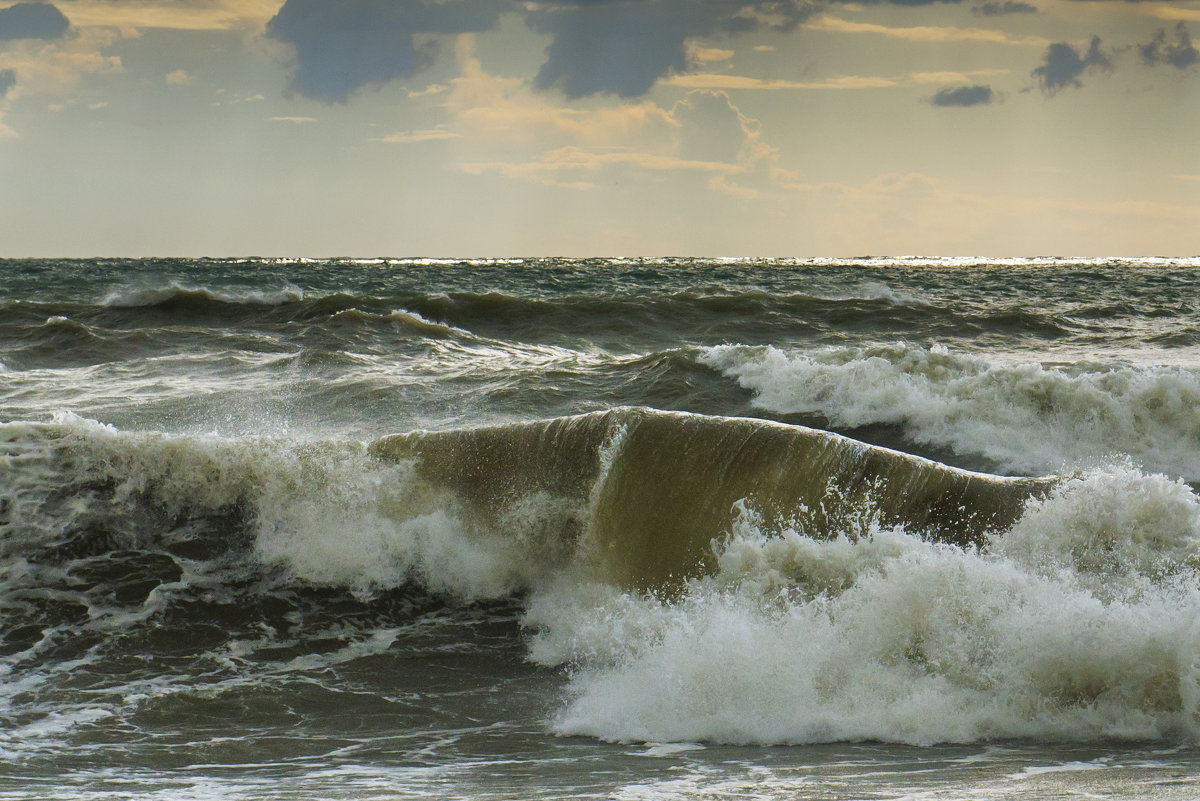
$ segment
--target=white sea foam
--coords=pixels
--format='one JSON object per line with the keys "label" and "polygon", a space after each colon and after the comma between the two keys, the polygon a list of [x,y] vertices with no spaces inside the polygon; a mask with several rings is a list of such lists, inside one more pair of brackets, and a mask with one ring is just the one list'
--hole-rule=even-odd
{"label": "white sea foam", "polygon": [[[521,498],[499,519],[523,535],[487,530],[459,516],[453,496],[417,481],[410,465],[385,463],[367,456],[363,443],[309,443],[268,438],[239,438],[127,433],[65,413],[50,424],[15,423],[0,426],[0,439],[8,446],[0,464],[11,481],[4,486],[7,515],[5,552],[19,554],[21,540],[47,542],[98,514],[120,517],[142,504],[172,516],[239,509],[249,513],[255,554],[263,564],[281,566],[296,578],[310,582],[350,587],[365,593],[415,580],[432,590],[469,598],[504,596],[521,589],[553,565],[545,558],[555,553],[555,545],[538,539],[555,531],[551,520],[568,513],[551,499]],[[46,509],[45,497],[58,487],[104,482],[112,496],[103,499],[84,491],[64,506]],[[154,596],[135,617],[154,614]]]}
{"label": "white sea foam", "polygon": [[533,597],[525,622],[537,631],[531,653],[539,663],[573,665],[570,699],[553,722],[559,732],[614,740],[791,743],[871,739],[921,744],[1021,737],[1066,740],[1113,738],[1196,740],[1200,733],[1200,593],[1196,523],[1200,499],[1176,482],[1123,468],[1080,477],[1028,511],[1010,535],[996,535],[990,549],[976,550],[929,543],[912,533],[878,528],[866,538],[813,541],[794,531],[764,532],[752,514],[744,514],[720,549],[720,569],[710,578],[692,582],[683,598],[673,602],[632,595],[610,587],[557,585]]}
{"label": "white sea foam", "polygon": [[1005,471],[1017,473],[1057,472],[1096,466],[1125,453],[1145,468],[1200,481],[1200,373],[1179,367],[1100,367],[1084,364],[1066,367],[995,364],[977,356],[949,352],[946,348],[898,344],[889,346],[833,348],[817,351],[794,352],[771,347],[722,346],[707,350],[701,360],[753,391],[757,405],[779,413],[818,413],[840,428],[882,423],[901,425],[912,440],[985,456]]}

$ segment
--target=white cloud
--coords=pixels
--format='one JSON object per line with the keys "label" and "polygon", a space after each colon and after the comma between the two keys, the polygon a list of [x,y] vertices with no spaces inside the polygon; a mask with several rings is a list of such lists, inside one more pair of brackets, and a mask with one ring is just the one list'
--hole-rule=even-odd
{"label": "white cloud", "polygon": [[689,42],[687,48],[687,54],[690,61],[697,63],[701,63],[725,61],[734,57],[734,50],[705,47],[696,42]]}
{"label": "white cloud", "polygon": [[1200,21],[1200,8],[1194,7],[1185,7],[1169,3],[1157,2],[1140,3],[1136,6],[1137,10],[1159,19],[1171,21]]}
{"label": "white cloud", "polygon": [[959,72],[921,72],[898,76],[841,76],[809,81],[796,81],[773,79],[762,79],[736,75],[709,73],[696,73],[673,76],[665,80],[663,84],[693,89],[746,90],[835,90],[876,89],[931,84],[950,84],[975,82],[983,78],[1001,76],[1011,72],[1007,69],[988,69]]}
{"label": "white cloud", "polygon": [[673,76],[663,81],[663,84],[694,89],[703,89],[796,90],[859,89],[887,88],[899,85],[896,79],[874,76],[843,76],[813,81],[796,81],[772,79],[760,79],[743,76],[707,73],[694,73]]}
{"label": "white cloud", "polygon": [[400,144],[416,143],[452,139],[457,138],[461,135],[442,127],[431,129],[418,130],[396,133],[372,139],[370,141],[383,143]]}
{"label": "white cloud", "polygon": [[944,26],[891,27],[883,25],[848,21],[826,14],[803,23],[802,27],[809,30],[849,33],[869,33],[902,40],[935,43],[960,42],[978,42],[1018,46],[1045,47],[1050,44],[1050,39],[1034,36],[1015,36],[997,29],[964,28]]}
{"label": "white cloud", "polygon": [[583,189],[592,188],[595,184],[588,180],[565,178],[561,176],[591,176],[608,167],[617,166],[632,166],[647,170],[662,171],[683,170],[722,175],[737,172],[737,166],[729,163],[688,160],[669,155],[638,152],[598,151],[572,146],[544,152],[539,158],[526,162],[472,162],[461,164],[462,171],[474,174],[493,171],[509,177],[530,180],[541,184]]}
{"label": "white cloud", "polygon": [[674,126],[667,112],[651,101],[586,108],[555,105],[544,95],[533,93],[524,80],[493,75],[485,71],[473,51],[473,37],[466,33],[458,38],[457,53],[461,74],[453,80],[443,107],[455,114],[458,131],[517,144],[544,144],[556,136],[560,144],[580,142],[595,146],[623,143],[633,136],[661,136]]}
{"label": "white cloud", "polygon": [[184,70],[180,69],[169,73],[165,76],[165,80],[168,84],[176,86],[190,86],[194,81],[193,77]]}
{"label": "white cloud", "polygon": [[168,29],[202,31],[255,27],[260,28],[279,8],[282,0],[212,0],[208,2],[180,2],[176,0],[74,0],[59,7],[75,28],[102,27],[117,28],[131,35],[142,29]]}
{"label": "white cloud", "polygon": [[621,143],[590,147],[574,144],[547,150],[525,160],[470,161],[459,166],[469,174],[496,173],[511,178],[552,186],[584,190],[593,188],[614,170],[632,170],[660,173],[688,173],[706,177],[709,188],[717,192],[747,199],[760,198],[773,187],[787,187],[796,180],[795,174],[777,167],[777,150],[761,140],[759,122],[742,114],[724,92],[694,90],[667,111],[659,110],[668,125],[669,136],[649,140],[630,135]]}
{"label": "white cloud", "polygon": [[121,73],[125,69],[119,56],[105,56],[102,50],[112,44],[116,37],[114,31],[97,29],[78,32],[74,35],[50,42],[35,40],[24,40],[13,43],[0,55],[0,69],[14,69],[19,78],[8,99],[45,93],[60,94],[74,91],[83,75],[106,73]]}
{"label": "white cloud", "polygon": [[409,99],[413,99],[440,94],[444,93],[450,89],[448,85],[434,83],[422,90],[412,91],[408,91],[407,96]]}

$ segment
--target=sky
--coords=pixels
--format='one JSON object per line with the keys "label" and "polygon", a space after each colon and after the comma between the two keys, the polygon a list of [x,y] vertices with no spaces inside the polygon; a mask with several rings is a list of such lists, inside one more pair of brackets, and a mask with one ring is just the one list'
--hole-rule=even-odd
{"label": "sky", "polygon": [[834,256],[1200,256],[1200,0],[999,0],[839,2],[828,0],[56,0],[52,3],[0,1],[0,256]]}

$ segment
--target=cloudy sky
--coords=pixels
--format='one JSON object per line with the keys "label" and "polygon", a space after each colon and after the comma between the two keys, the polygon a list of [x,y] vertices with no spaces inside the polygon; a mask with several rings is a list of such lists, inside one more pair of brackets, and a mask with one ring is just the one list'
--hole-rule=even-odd
{"label": "cloudy sky", "polygon": [[828,0],[58,0],[52,3],[0,1],[0,255],[471,255],[1200,255],[1200,0],[1000,0],[839,2]]}

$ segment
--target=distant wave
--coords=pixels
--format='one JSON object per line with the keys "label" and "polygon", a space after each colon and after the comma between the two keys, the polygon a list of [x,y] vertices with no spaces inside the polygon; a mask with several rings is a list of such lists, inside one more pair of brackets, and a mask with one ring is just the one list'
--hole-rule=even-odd
{"label": "distant wave", "polygon": [[895,305],[928,306],[932,305],[928,301],[913,294],[897,290],[886,283],[878,281],[869,281],[860,285],[857,290],[845,295],[834,296],[830,299],[839,300],[883,300]]}
{"label": "distant wave", "polygon": [[916,442],[950,447],[962,454],[980,454],[1008,473],[1053,472],[1084,467],[1127,454],[1148,469],[1200,481],[1200,374],[1187,368],[1079,365],[1046,368],[1039,364],[996,365],[979,356],[954,353],[944,348],[899,344],[875,347],[831,348],[799,353],[773,347],[723,346],[706,350],[700,359],[754,392],[756,405],[777,413],[813,413],[823,415],[834,426],[849,428],[877,423],[899,424]]}
{"label": "distant wave", "polygon": [[[399,293],[393,297],[421,307],[421,313],[436,312],[446,315],[462,314],[503,316],[510,311],[540,311],[601,312],[640,307],[663,310],[693,308],[704,311],[744,311],[756,308],[802,310],[810,306],[833,305],[858,302],[880,302],[894,306],[926,306],[928,301],[893,289],[883,282],[865,282],[856,291],[826,295],[801,293],[782,294],[752,291],[731,292],[690,290],[658,295],[632,294],[538,297],[512,295],[501,291],[465,292]],[[322,298],[291,284],[271,289],[244,287],[212,287],[175,282],[162,286],[120,287],[100,298],[99,305],[117,308],[150,307],[172,302],[209,301],[232,304],[275,305]],[[342,294],[343,302],[384,300],[383,296],[356,297]]]}
{"label": "distant wave", "polygon": [[[748,287],[733,292],[717,286],[672,292],[603,292],[591,294],[515,294],[499,291],[421,291],[375,287],[372,292],[341,291],[323,292],[289,283],[264,287],[204,284],[177,280],[158,286],[120,286],[91,301],[21,301],[12,306],[11,322],[29,324],[55,315],[110,328],[158,326],[164,314],[186,315],[190,325],[248,320],[270,326],[299,322],[320,326],[330,322],[376,328],[390,315],[390,323],[409,321],[411,329],[437,335],[459,330],[498,340],[549,341],[587,337],[604,348],[666,348],[702,342],[834,341],[880,331],[920,339],[1040,337],[1050,339],[1089,334],[1089,323],[1055,311],[1008,307],[980,309],[961,302],[939,303],[882,281],[866,281],[839,291],[774,292]],[[1101,314],[1122,315],[1120,306]],[[1175,329],[1174,336],[1196,337]],[[427,326],[444,326],[440,332]]]}
{"label": "distant wave", "polygon": [[175,283],[160,287],[128,287],[116,289],[105,295],[100,301],[100,305],[115,308],[155,307],[170,304],[184,304],[198,302],[216,302],[228,304],[241,304],[267,306],[276,306],[305,299],[305,292],[301,288],[291,285],[274,289],[238,288],[213,288]]}

